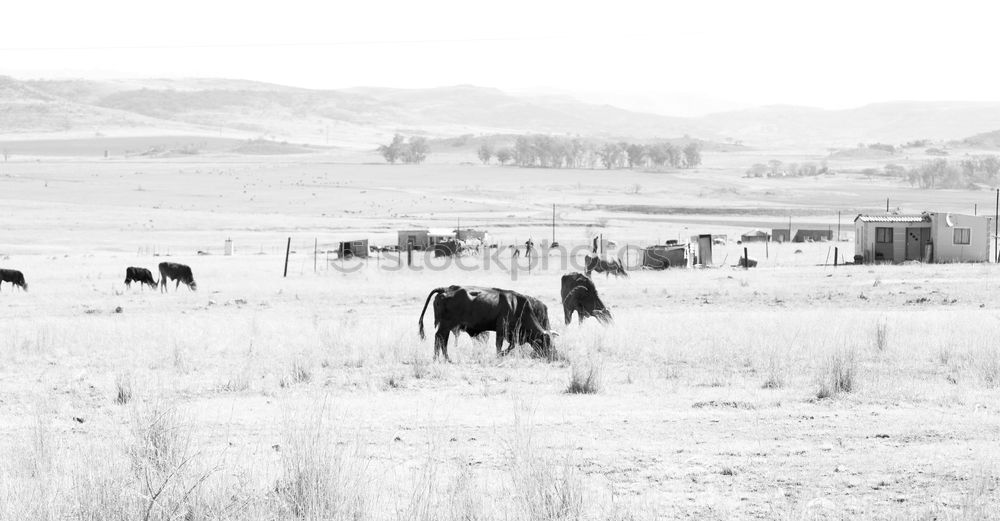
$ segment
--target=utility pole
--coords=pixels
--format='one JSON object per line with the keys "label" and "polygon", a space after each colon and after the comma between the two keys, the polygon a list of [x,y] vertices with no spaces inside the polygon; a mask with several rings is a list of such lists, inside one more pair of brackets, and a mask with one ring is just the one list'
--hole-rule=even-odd
{"label": "utility pole", "polygon": [[552,209],[552,239],[551,244],[555,244],[556,240],[555,239],[555,204],[553,204]]}
{"label": "utility pole", "polygon": [[841,211],[838,211],[838,222],[837,239],[838,243],[841,239]]}
{"label": "utility pole", "polygon": [[998,253],[998,246],[997,242],[1000,235],[1000,188],[998,188],[996,198],[996,206],[994,222],[995,226],[994,247],[994,257],[996,258],[996,262],[1000,263],[1000,253]]}
{"label": "utility pole", "polygon": [[886,212],[888,213],[890,211],[889,208],[889,198],[887,198],[886,201]]}

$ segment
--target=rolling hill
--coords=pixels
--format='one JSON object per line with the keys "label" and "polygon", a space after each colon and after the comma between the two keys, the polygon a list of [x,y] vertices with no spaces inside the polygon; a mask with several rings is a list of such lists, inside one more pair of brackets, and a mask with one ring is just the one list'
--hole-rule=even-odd
{"label": "rolling hill", "polygon": [[676,117],[626,110],[609,105],[585,103],[566,95],[513,95],[497,89],[469,86],[411,89],[364,87],[335,90],[315,90],[242,80],[212,79],[26,80],[0,77],[0,135],[3,139],[151,135],[206,135],[241,139],[256,138],[325,145],[369,148],[397,132],[442,137],[472,134],[551,133],[603,138],[674,138],[685,136],[720,142],[740,142],[753,146],[827,147],[852,146],[860,142],[898,143],[916,139],[952,140],[997,129],[1000,124],[1000,103],[899,102],[875,104],[846,110],[825,110],[807,107],[771,106],[710,114],[702,117]]}

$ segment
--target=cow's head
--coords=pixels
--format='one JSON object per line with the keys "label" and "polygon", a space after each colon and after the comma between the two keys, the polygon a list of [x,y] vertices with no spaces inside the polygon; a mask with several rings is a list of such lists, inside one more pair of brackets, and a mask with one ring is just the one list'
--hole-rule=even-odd
{"label": "cow's head", "polygon": [[541,324],[533,311],[534,307],[530,302],[525,302],[525,313],[523,313],[518,329],[519,343],[529,344],[538,355],[545,357],[550,357],[554,351],[554,338],[559,337],[558,333],[552,330],[548,329],[547,315]]}
{"label": "cow's head", "polygon": [[191,280],[188,284],[188,285],[191,290],[196,291],[197,289],[197,283],[193,280]]}

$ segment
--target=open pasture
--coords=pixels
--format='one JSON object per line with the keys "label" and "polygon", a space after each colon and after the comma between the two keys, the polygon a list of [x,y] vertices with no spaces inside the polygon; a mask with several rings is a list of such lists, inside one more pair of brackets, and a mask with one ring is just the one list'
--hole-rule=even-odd
{"label": "open pasture", "polygon": [[[639,199],[661,205],[701,201],[692,173],[554,172],[470,166],[385,167],[271,161],[250,165],[163,160],[146,163],[84,162],[6,163],[0,171],[5,228],[0,265],[24,270],[31,292],[0,287],[0,519],[84,518],[337,519],[690,519],[980,519],[998,516],[1000,357],[995,265],[820,266],[831,244],[773,245],[766,258],[750,244],[762,267],[633,272],[627,280],[594,276],[597,287],[615,317],[615,325],[563,324],[559,295],[560,264],[516,273],[504,269],[393,271],[374,259],[352,273],[312,266],[312,238],[327,244],[359,234],[392,243],[395,229],[418,224],[445,227],[455,220],[489,229],[502,243],[545,238],[551,203],[558,204],[557,241],[583,244],[594,230],[623,243],[682,237],[703,230],[735,236],[747,219],[773,220],[796,199],[804,208],[827,197],[822,180],[768,180],[789,199],[760,200],[763,215],[665,214],[602,211],[591,206]],[[552,362],[535,359],[525,350],[497,360],[493,343],[462,337],[449,349],[455,364],[434,363],[432,340],[419,340],[416,321],[429,290],[451,284],[499,286],[538,296],[548,307],[561,358]],[[163,259],[191,265],[200,291],[124,290],[125,266],[154,268]],[[707,170],[709,182],[747,191],[734,169]],[[294,237],[288,279],[281,278],[284,239]],[[716,263],[735,264],[742,247],[729,243]],[[868,188],[819,208],[853,207]],[[712,206],[736,205],[741,196],[711,195]],[[984,194],[957,192],[945,196],[947,206]],[[226,237],[238,243],[235,257],[219,254]],[[927,192],[902,190],[908,196],[930,204]],[[136,254],[151,245],[170,257]],[[644,186],[636,198],[624,188],[636,181]],[[573,381],[590,394],[567,393]]]}

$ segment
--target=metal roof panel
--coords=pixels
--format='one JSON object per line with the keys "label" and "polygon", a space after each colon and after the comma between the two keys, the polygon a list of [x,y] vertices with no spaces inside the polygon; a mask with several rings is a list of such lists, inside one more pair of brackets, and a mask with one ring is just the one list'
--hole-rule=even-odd
{"label": "metal roof panel", "polygon": [[861,214],[856,217],[855,221],[885,223],[909,223],[930,222],[930,215],[867,215]]}

